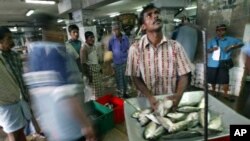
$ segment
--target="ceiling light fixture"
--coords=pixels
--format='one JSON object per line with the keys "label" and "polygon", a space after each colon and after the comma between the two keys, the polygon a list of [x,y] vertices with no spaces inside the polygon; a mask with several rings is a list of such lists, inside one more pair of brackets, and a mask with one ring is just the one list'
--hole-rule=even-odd
{"label": "ceiling light fixture", "polygon": [[198,7],[196,6],[189,6],[191,7],[186,7],[185,10],[189,10],[196,9]]}
{"label": "ceiling light fixture", "polygon": [[12,32],[17,32],[17,27],[16,26],[8,29],[11,31]]}
{"label": "ceiling light fixture", "polygon": [[34,12],[34,10],[29,10],[26,14],[26,16],[29,16],[33,14]]}
{"label": "ceiling light fixture", "polygon": [[109,14],[111,18],[112,17],[115,17],[120,15],[120,13],[116,12],[114,13]]}
{"label": "ceiling light fixture", "polygon": [[143,10],[142,6],[141,8],[139,8],[135,11],[140,12]]}
{"label": "ceiling light fixture", "polygon": [[58,18],[57,23],[60,23],[64,21],[63,19],[59,19]]}
{"label": "ceiling light fixture", "polygon": [[53,5],[57,2],[54,1],[42,0],[25,0],[26,3],[39,4],[44,4]]}

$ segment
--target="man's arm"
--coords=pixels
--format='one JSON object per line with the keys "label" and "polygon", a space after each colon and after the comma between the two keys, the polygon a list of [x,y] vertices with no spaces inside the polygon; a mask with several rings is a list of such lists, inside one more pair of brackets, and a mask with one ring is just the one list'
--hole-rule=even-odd
{"label": "man's arm", "polygon": [[157,109],[157,101],[153,95],[152,95],[150,91],[146,86],[142,79],[139,77],[132,76],[132,80],[134,81],[136,87],[142,94],[146,96],[150,103],[151,107],[155,110]]}
{"label": "man's arm", "polygon": [[238,43],[240,44],[235,44],[225,48],[225,51],[228,52],[234,49],[240,48],[245,44],[241,43]]}
{"label": "man's arm", "polygon": [[184,74],[186,75],[183,75],[179,77],[179,81],[178,81],[177,85],[176,100],[175,98],[176,102],[176,107],[177,107],[179,103],[186,88],[188,84],[188,74]]}

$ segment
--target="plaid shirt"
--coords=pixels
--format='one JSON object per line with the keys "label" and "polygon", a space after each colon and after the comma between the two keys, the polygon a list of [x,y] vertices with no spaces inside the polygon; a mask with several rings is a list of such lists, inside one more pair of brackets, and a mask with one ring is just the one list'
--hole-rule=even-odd
{"label": "plaid shirt", "polygon": [[23,67],[21,58],[20,54],[17,53],[13,51],[9,51],[11,52],[2,52],[2,55],[5,60],[6,64],[5,63],[6,67],[7,67],[11,70],[14,76],[15,80],[16,80],[19,87],[20,88],[23,99],[27,101],[29,100],[28,91],[27,87],[25,85],[23,78]]}
{"label": "plaid shirt", "polygon": [[126,71],[126,75],[131,76],[141,77],[149,90],[151,90],[154,95],[163,94],[171,94],[176,92],[176,87],[177,77],[189,73],[192,69],[192,65],[185,52],[182,46],[177,42],[173,40],[168,40],[164,36],[157,48],[154,48],[150,43],[146,35],[144,35],[139,41],[133,44],[130,48],[128,58]]}

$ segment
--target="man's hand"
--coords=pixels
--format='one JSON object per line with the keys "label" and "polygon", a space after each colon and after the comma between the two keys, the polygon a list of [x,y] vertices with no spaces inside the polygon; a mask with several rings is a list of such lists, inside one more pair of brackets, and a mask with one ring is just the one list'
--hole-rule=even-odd
{"label": "man's hand", "polygon": [[154,111],[156,111],[158,107],[158,102],[154,96],[149,96],[148,99],[150,103],[151,107]]}
{"label": "man's hand", "polygon": [[85,136],[86,140],[87,141],[97,141],[96,136],[95,138],[95,134],[92,127],[90,126],[83,128],[82,131]]}
{"label": "man's hand", "polygon": [[166,98],[173,101],[172,111],[173,109],[174,113],[178,107],[180,100],[181,96],[179,96],[176,94],[169,96]]}

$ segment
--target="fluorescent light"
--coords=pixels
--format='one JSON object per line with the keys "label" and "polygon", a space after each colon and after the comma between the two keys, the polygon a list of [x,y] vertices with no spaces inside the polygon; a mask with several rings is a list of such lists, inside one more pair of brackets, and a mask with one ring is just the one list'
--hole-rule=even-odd
{"label": "fluorescent light", "polygon": [[173,21],[176,22],[181,22],[181,20],[177,18],[174,18]]}
{"label": "fluorescent light", "polygon": [[139,8],[135,11],[140,12],[144,9],[143,8]]}
{"label": "fluorescent light", "polygon": [[12,27],[14,28],[10,28],[8,29],[12,32],[17,32],[17,27]]}
{"label": "fluorescent light", "polygon": [[51,1],[41,0],[25,0],[26,3],[39,4],[43,4],[54,5],[55,3],[55,1]]}
{"label": "fluorescent light", "polygon": [[198,7],[196,6],[189,6],[191,7],[186,7],[185,10],[197,9],[196,8]]}
{"label": "fluorescent light", "polygon": [[58,18],[57,23],[60,23],[64,21],[63,19],[59,19]]}
{"label": "fluorescent light", "polygon": [[97,20],[95,19],[91,20],[94,22]]}
{"label": "fluorescent light", "polygon": [[112,17],[115,17],[120,15],[120,13],[116,12],[114,13],[109,14],[111,18]]}
{"label": "fluorescent light", "polygon": [[42,30],[42,28],[38,28],[38,30]]}
{"label": "fluorescent light", "polygon": [[62,29],[66,29],[68,27],[64,26],[63,25]]}
{"label": "fluorescent light", "polygon": [[34,10],[29,10],[26,14],[26,16],[29,16],[33,14],[34,12]]}

